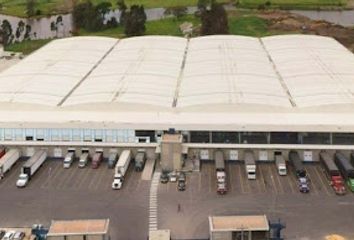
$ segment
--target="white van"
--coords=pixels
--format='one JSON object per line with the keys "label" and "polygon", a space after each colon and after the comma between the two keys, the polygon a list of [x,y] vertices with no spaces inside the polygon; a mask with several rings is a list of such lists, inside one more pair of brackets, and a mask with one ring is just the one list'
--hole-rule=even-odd
{"label": "white van", "polygon": [[87,166],[89,158],[89,154],[88,152],[84,152],[80,157],[78,167],[81,168],[85,168],[83,167]]}
{"label": "white van", "polygon": [[284,176],[287,175],[287,171],[286,162],[283,156],[281,155],[276,155],[275,158],[276,165],[278,172],[278,173],[280,176]]}
{"label": "white van", "polygon": [[73,152],[68,152],[66,156],[65,157],[63,164],[63,167],[66,168],[70,168],[70,167],[73,162],[75,157],[75,153]]}

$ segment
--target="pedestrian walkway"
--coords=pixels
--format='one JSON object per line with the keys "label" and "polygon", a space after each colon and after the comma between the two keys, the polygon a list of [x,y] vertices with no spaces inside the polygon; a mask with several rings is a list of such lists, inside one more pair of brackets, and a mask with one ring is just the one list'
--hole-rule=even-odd
{"label": "pedestrian walkway", "polygon": [[160,178],[161,173],[156,171],[153,175],[153,177],[151,183],[150,191],[149,218],[149,231],[154,231],[158,229],[158,224],[157,211],[158,203],[157,198],[158,186]]}

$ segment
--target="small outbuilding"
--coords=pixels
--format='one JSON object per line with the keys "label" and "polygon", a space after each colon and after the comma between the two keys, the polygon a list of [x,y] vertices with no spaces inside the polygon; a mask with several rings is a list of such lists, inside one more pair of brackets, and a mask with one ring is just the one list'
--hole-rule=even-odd
{"label": "small outbuilding", "polygon": [[264,214],[259,216],[210,216],[209,219],[210,236],[210,240],[263,240],[269,238],[270,229],[268,219]]}
{"label": "small outbuilding", "polygon": [[149,236],[149,240],[170,240],[171,238],[170,230],[166,229],[162,230],[158,230],[150,231]]}
{"label": "small outbuilding", "polygon": [[94,220],[59,220],[61,221],[53,220],[46,238],[49,240],[110,240],[109,233],[109,219],[96,219]]}

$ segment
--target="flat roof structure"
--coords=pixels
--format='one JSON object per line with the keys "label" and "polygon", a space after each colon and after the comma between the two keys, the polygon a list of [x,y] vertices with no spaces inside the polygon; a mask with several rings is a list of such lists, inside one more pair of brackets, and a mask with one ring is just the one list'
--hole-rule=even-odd
{"label": "flat roof structure", "polygon": [[209,224],[210,230],[211,232],[218,231],[269,231],[269,223],[267,218],[264,214],[259,216],[210,216],[209,219]]}
{"label": "flat roof structure", "polygon": [[170,240],[171,238],[170,230],[166,229],[162,230],[158,230],[150,231],[149,234],[149,240]]}
{"label": "flat roof structure", "polygon": [[109,219],[97,219],[93,220],[53,220],[49,229],[47,236],[56,236],[81,235],[103,235],[108,233],[109,223]]}
{"label": "flat roof structure", "polygon": [[354,132],[354,55],[335,40],[327,37],[306,35],[285,35],[260,38],[228,35],[223,36],[206,36],[189,39],[167,36],[148,36],[120,39],[101,37],[77,37],[55,40],[35,52],[17,64],[0,73],[0,127],[22,128],[26,127],[69,128],[79,128],[84,127],[99,128],[140,129],[165,130],[171,128],[178,130],[243,131],[289,131],[320,132]]}

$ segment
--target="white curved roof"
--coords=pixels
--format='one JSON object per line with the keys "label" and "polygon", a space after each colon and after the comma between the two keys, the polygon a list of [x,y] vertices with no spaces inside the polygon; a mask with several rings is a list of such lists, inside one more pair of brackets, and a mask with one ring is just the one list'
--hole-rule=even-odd
{"label": "white curved roof", "polygon": [[257,104],[272,105],[286,107],[291,107],[291,103],[283,89],[264,48],[259,38],[236,36],[209,36],[191,39],[188,48],[185,67],[183,71],[183,76],[180,88],[177,106],[181,107],[197,105],[216,104]]}
{"label": "white curved roof", "polygon": [[52,123],[55,127],[62,122],[80,127],[85,123],[91,126],[103,125],[113,127],[166,129],[172,127],[179,129],[200,129],[256,131],[270,130],[279,131],[293,130],[300,131],[345,131],[354,132],[354,107],[353,102],[354,80],[354,55],[333,39],[319,36],[297,35],[276,36],[261,38],[230,36],[209,36],[189,39],[166,36],[154,36],[138,37],[120,40],[102,37],[77,37],[53,41],[12,67],[0,73],[0,126],[26,126],[30,123],[37,123],[30,125],[42,127],[42,123]]}
{"label": "white curved roof", "polygon": [[169,109],[182,109],[192,107],[206,110],[213,105],[232,106],[236,107],[248,105],[255,105],[288,109],[299,109],[318,106],[352,104],[354,85],[354,55],[333,39],[325,37],[302,35],[288,35],[259,38],[226,35],[199,37],[188,40],[179,37],[161,36],[150,36],[131,38],[121,40],[102,37],[77,37],[53,41],[14,66],[0,74],[0,102],[7,102],[29,104],[37,104],[63,108],[86,104],[108,103],[115,106],[129,104],[160,107],[164,110]]}
{"label": "white curved roof", "polygon": [[63,99],[94,67],[105,54],[118,41],[112,38],[92,37],[88,38],[84,37],[71,38],[58,40],[53,41],[12,67],[6,70],[0,74],[0,102],[7,102],[48,105],[55,106],[60,103]]}
{"label": "white curved roof", "polygon": [[354,55],[348,50],[334,39],[325,37],[311,36],[294,35],[292,36],[283,36],[267,37],[262,39],[266,48],[274,62],[276,67],[289,90],[292,97],[296,103],[296,107],[309,107],[333,104],[354,104],[354,99],[353,95],[354,89]]}
{"label": "white curved roof", "polygon": [[120,40],[119,44],[114,48],[100,64],[74,92],[67,100],[64,105],[70,105],[103,102],[113,103],[122,103],[126,102],[131,103],[147,104],[170,107],[172,106],[173,99],[177,82],[180,72],[187,41],[186,39],[175,37],[140,37]]}

